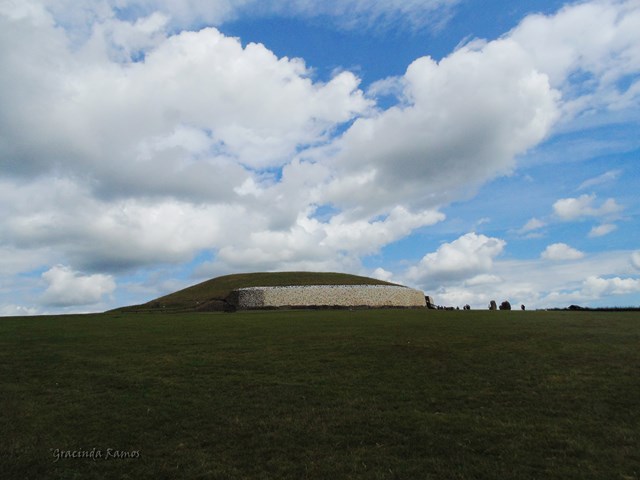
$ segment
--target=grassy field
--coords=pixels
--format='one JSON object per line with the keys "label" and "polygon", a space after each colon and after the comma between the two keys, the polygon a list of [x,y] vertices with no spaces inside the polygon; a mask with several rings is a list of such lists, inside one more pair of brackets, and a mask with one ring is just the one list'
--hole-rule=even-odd
{"label": "grassy field", "polygon": [[136,314],[112,313],[100,315],[0,319],[0,477],[4,479],[422,479],[640,479],[640,318],[638,312],[519,312],[396,310],[279,311],[246,313]]}

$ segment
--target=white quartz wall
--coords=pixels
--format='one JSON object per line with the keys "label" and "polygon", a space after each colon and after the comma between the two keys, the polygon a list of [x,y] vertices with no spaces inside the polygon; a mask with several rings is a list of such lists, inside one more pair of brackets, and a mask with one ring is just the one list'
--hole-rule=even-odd
{"label": "white quartz wall", "polygon": [[363,306],[372,307],[422,307],[426,305],[424,293],[420,291],[400,286],[372,285],[321,285],[317,286],[260,287],[245,288],[237,290],[238,309],[286,307],[359,307]]}

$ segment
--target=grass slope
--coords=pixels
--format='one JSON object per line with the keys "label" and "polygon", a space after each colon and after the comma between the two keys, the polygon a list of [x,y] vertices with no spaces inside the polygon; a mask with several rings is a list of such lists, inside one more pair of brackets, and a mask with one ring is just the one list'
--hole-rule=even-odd
{"label": "grass slope", "polygon": [[116,311],[131,312],[157,311],[174,312],[203,311],[220,311],[225,309],[226,299],[233,289],[260,286],[320,285],[394,285],[390,283],[367,277],[341,273],[309,272],[259,272],[227,275],[215,278],[156,299],[141,305],[120,308]]}
{"label": "grass slope", "polygon": [[[241,312],[235,315],[193,313],[173,315],[123,314],[1,319],[0,329],[0,471],[5,479],[282,479],[517,479],[638,480],[640,473],[640,319],[637,313],[368,310],[364,311],[295,311]],[[93,451],[101,452],[100,458],[58,458]],[[115,452],[136,453],[134,458],[116,458]]]}

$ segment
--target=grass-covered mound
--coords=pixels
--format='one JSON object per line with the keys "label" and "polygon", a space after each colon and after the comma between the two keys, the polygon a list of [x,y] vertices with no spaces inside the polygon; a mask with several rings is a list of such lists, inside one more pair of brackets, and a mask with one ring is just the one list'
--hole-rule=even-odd
{"label": "grass-covered mound", "polygon": [[262,286],[268,287],[275,286],[336,285],[395,285],[391,283],[367,277],[341,273],[319,272],[258,272],[227,275],[215,278],[156,299],[141,305],[120,308],[118,311],[125,312],[152,312],[156,311],[171,312],[210,311],[222,311],[231,308],[227,299],[234,289]]}

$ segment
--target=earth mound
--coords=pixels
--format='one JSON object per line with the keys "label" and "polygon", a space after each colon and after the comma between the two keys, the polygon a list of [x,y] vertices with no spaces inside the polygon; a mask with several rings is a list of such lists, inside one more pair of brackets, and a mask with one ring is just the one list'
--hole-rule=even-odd
{"label": "earth mound", "polygon": [[208,280],[167,295],[155,299],[143,304],[119,308],[114,311],[130,313],[135,312],[164,312],[171,313],[215,311],[232,311],[236,308],[232,301],[232,293],[239,289],[254,287],[282,287],[324,285],[376,285],[399,286],[399,285],[368,277],[341,273],[319,272],[257,272],[226,275]]}

